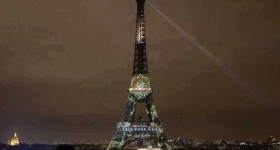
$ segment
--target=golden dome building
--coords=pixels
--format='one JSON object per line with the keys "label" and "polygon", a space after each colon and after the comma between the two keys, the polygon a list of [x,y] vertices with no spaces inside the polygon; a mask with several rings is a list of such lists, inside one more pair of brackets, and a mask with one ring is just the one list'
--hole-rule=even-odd
{"label": "golden dome building", "polygon": [[14,136],[11,140],[10,143],[11,146],[15,146],[19,145],[19,137],[18,139],[17,134],[15,131]]}

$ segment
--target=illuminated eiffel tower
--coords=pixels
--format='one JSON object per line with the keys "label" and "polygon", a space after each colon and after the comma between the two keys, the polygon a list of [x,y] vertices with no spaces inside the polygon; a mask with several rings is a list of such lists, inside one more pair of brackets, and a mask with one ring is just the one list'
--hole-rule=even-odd
{"label": "illuminated eiffel tower", "polygon": [[[129,93],[128,98],[127,104],[121,122],[117,123],[117,130],[113,138],[108,146],[107,150],[119,149],[123,149],[132,142],[143,143],[143,141],[148,141],[152,143],[157,147],[163,149],[170,149],[166,142],[167,140],[165,135],[163,131],[162,125],[159,120],[152,98],[152,94],[153,92],[150,85],[150,80],[148,74],[147,60],[146,45],[145,28],[144,13],[144,8],[145,0],[136,0],[137,4],[136,38],[135,43],[135,51],[133,72],[133,76],[131,80],[131,84],[128,93]],[[145,122],[140,119],[138,119],[142,121],[135,122],[135,115],[137,103],[146,103],[146,110],[148,117],[148,121]]]}

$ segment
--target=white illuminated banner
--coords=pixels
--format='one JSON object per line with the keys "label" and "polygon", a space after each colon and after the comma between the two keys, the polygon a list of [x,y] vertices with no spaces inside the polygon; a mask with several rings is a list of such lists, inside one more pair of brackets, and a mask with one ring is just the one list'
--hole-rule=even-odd
{"label": "white illuminated banner", "polygon": [[118,122],[117,125],[117,131],[122,132],[124,132],[126,135],[136,139],[144,139],[157,137],[159,132],[159,127],[154,123],[148,122],[144,123],[140,123],[122,122]]}

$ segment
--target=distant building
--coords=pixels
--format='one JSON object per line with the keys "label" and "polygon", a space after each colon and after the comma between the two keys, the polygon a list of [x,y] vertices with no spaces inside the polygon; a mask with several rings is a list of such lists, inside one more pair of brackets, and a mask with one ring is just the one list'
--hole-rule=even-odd
{"label": "distant building", "polygon": [[269,136],[267,140],[267,143],[271,145],[275,144],[279,141],[277,141],[276,137],[273,136]]}
{"label": "distant building", "polygon": [[11,140],[10,143],[11,146],[15,146],[19,145],[19,137],[18,139],[17,134],[15,131],[14,136]]}

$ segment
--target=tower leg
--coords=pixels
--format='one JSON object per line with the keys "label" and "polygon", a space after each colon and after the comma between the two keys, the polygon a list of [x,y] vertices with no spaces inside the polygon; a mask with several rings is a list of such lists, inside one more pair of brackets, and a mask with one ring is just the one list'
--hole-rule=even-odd
{"label": "tower leg", "polygon": [[122,122],[133,122],[134,120],[134,118],[136,110],[137,103],[133,96],[130,94],[129,93],[127,105],[126,106],[125,111],[123,115]]}
{"label": "tower leg", "polygon": [[[123,117],[121,121],[122,122],[134,122],[135,115],[137,103],[133,96],[129,94],[127,103],[124,114],[123,113]],[[118,150],[122,149],[122,148],[125,143],[125,141],[126,139],[123,131],[119,131],[121,130],[117,127],[117,130],[113,138],[109,144],[107,148],[107,150]]]}
{"label": "tower leg", "polygon": [[159,126],[160,121],[159,121],[157,113],[154,105],[153,104],[152,96],[150,94],[147,98],[146,103],[146,108],[147,114],[149,118],[149,122],[156,122]]}

